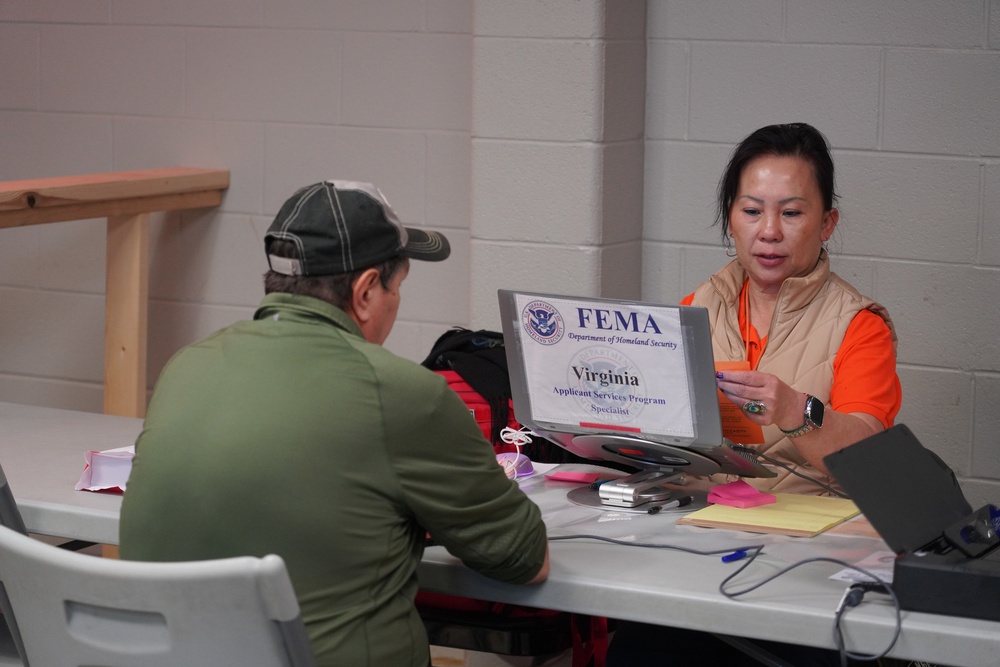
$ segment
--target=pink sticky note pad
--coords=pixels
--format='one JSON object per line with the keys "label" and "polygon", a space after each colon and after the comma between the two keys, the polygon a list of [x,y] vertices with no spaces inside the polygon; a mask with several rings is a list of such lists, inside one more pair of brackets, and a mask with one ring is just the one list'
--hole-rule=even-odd
{"label": "pink sticky note pad", "polygon": [[715,486],[709,492],[707,499],[709,503],[718,504],[740,508],[747,508],[776,503],[776,497],[772,494],[759,491],[744,481],[738,480],[731,483]]}
{"label": "pink sticky note pad", "polygon": [[600,473],[565,471],[554,471],[545,474],[545,478],[553,481],[583,483],[591,483],[599,479]]}

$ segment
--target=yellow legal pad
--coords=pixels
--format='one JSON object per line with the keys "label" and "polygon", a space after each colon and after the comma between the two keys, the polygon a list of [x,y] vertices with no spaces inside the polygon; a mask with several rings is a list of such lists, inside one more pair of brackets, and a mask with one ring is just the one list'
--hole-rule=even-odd
{"label": "yellow legal pad", "polygon": [[839,498],[781,493],[775,493],[776,503],[744,509],[714,504],[680,518],[676,523],[765,533],[772,533],[806,537],[814,536],[860,513],[859,509],[851,500]]}

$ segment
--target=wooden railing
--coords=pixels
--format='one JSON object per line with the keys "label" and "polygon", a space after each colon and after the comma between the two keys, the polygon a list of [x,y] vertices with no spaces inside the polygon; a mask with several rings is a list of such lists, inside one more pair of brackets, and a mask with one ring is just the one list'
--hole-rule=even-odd
{"label": "wooden railing", "polygon": [[219,206],[223,192],[229,185],[229,171],[178,167],[170,168],[0,182],[0,229],[21,226],[105,217],[107,226],[104,376],[104,413],[140,417],[145,415],[146,397],[147,318],[149,254],[149,214],[154,212]]}

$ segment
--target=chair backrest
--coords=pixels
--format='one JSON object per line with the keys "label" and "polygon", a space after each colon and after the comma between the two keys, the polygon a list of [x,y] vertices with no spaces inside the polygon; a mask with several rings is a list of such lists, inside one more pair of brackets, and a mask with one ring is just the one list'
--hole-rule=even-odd
{"label": "chair backrest", "polygon": [[[23,647],[20,643],[20,638],[14,629],[13,616],[1,579],[0,581],[0,667],[12,667],[22,665]],[[27,531],[19,510],[17,506],[3,470],[0,465],[0,524],[27,536]]]}
{"label": "chair backrest", "polygon": [[27,535],[27,530],[15,501],[8,482],[1,466],[0,467],[0,526],[6,526],[23,534]]}
{"label": "chair backrest", "polygon": [[5,631],[6,627],[1,619],[0,622],[0,652],[0,667],[23,667],[23,662],[20,657],[16,647],[10,634]]}
{"label": "chair backrest", "polygon": [[239,557],[204,561],[163,563],[124,561],[65,551],[0,526],[0,583],[6,591],[25,650],[25,667],[78,667],[90,665],[109,667],[187,667],[193,665],[256,667],[311,667],[315,664],[284,562],[279,556]]}

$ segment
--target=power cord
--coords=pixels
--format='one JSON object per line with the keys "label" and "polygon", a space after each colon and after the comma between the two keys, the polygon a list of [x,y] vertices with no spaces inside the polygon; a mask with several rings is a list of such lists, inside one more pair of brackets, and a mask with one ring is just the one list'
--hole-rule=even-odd
{"label": "power cord", "polygon": [[[858,572],[869,580],[852,584],[846,589],[835,611],[835,621],[833,629],[833,640],[839,654],[842,667],[846,667],[849,659],[859,661],[876,661],[886,656],[896,644],[901,631],[901,607],[897,596],[889,584],[868,570],[838,559],[823,557],[817,557],[801,560],[782,569],[760,581],[741,590],[729,590],[729,584],[753,563],[756,558],[763,552],[764,544],[744,545],[735,548],[701,550],[660,543],[644,543],[588,534],[573,534],[569,535],[548,536],[549,541],[558,541],[580,539],[589,539],[633,547],[675,550],[691,554],[707,556],[725,554],[723,562],[745,561],[719,584],[719,592],[727,598],[733,599],[756,590],[783,575],[803,565],[821,562],[828,562]],[[887,647],[879,653],[870,655],[855,653],[846,649],[841,626],[842,620],[847,611],[862,604],[866,592],[883,592],[892,598],[895,614],[895,626],[893,635]]]}
{"label": "power cord", "polygon": [[[864,582],[854,583],[846,589],[843,597],[835,612],[834,641],[841,658],[841,666],[846,667],[848,658],[863,661],[875,661],[884,657],[892,648],[900,633],[900,609],[898,600],[893,590],[885,582],[880,581],[876,582]],[[881,592],[890,595],[894,602],[896,613],[896,627],[892,642],[883,652],[877,655],[864,655],[847,651],[843,637],[841,623],[843,617],[849,609],[856,607],[864,601],[865,593],[870,591]]]}
{"label": "power cord", "polygon": [[705,551],[674,545],[659,543],[645,543],[625,540],[597,535],[585,534],[573,534],[569,535],[548,536],[548,541],[557,541],[579,539],[589,539],[627,546],[658,549],[674,550],[695,555],[710,556],[715,555],[740,553],[742,557],[749,556],[751,561],[764,548],[763,544],[725,548]]}
{"label": "power cord", "polygon": [[782,462],[772,458],[761,452],[737,443],[731,443],[730,447],[742,455],[763,459],[769,463],[775,465],[784,469],[790,473],[812,483],[841,498],[848,498],[848,496],[840,491],[816,479],[801,473]]}
{"label": "power cord", "polygon": [[[750,558],[734,572],[724,579],[719,588],[720,593],[732,599],[755,590],[798,567],[806,564],[820,562],[830,562],[859,573],[871,581],[854,583],[846,590],[835,611],[835,621],[833,629],[833,640],[839,654],[842,667],[846,667],[848,659],[860,661],[874,661],[885,657],[895,645],[901,632],[901,605],[892,587],[886,582],[867,570],[838,559],[819,557],[805,559],[784,568],[759,582],[741,590],[733,591],[727,590],[727,585],[749,566],[759,552]],[[865,593],[871,591],[884,592],[892,598],[895,614],[895,626],[893,635],[887,647],[879,653],[870,655],[855,653],[846,649],[841,626],[842,619],[848,610],[857,606],[863,601]]]}

